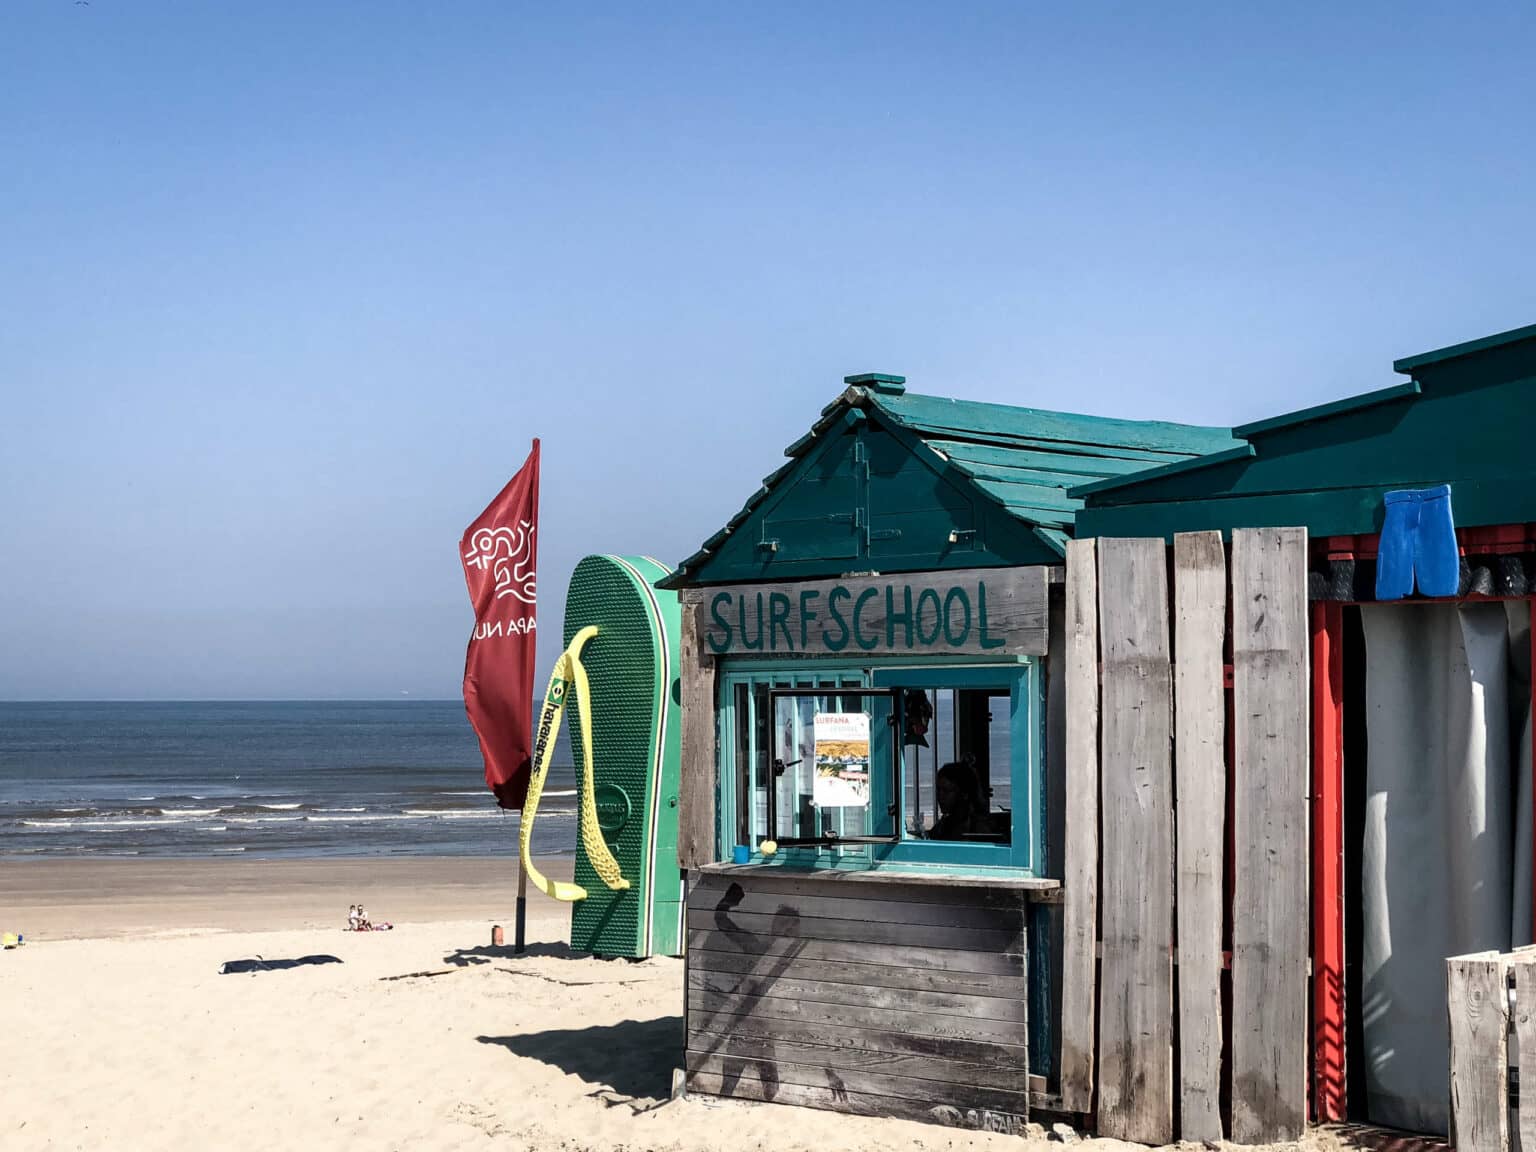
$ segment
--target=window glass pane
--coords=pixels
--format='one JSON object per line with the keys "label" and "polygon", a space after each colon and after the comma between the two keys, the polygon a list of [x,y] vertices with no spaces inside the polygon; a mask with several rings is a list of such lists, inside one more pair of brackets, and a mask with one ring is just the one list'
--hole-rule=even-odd
{"label": "window glass pane", "polygon": [[[742,842],[754,845],[767,838],[788,841],[835,837],[893,836],[897,798],[892,777],[892,706],[886,694],[871,694],[858,682],[799,679],[739,687],[732,698],[737,712],[737,737],[734,751],[739,764],[748,761],[756,765],[749,788],[741,790],[752,815]],[[818,789],[817,716],[833,714],[856,718],[858,748],[840,746],[849,743],[824,723],[822,740],[833,742],[823,752]],[[770,694],[775,691],[811,692],[806,695]],[[747,725],[742,717],[749,708],[754,721]]]}
{"label": "window glass pane", "polygon": [[917,801],[908,800],[908,833],[934,840],[1011,844],[1012,760],[1009,692],[1005,689],[936,689],[924,693],[933,711],[933,722],[927,734],[928,747],[914,746],[916,766],[908,776],[908,785],[916,789]]}

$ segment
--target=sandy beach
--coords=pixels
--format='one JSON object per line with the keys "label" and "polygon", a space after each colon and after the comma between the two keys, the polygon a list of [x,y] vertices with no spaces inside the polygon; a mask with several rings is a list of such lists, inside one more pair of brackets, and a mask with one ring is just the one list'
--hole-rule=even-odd
{"label": "sandy beach", "polygon": [[[778,1150],[1023,1148],[1034,1140],[765,1105],[669,1097],[672,1068],[680,1061],[682,961],[604,961],[569,952],[566,909],[534,894],[526,956],[490,946],[492,923],[504,924],[510,946],[515,865],[509,860],[388,858],[292,861],[78,861],[0,863],[0,928],[27,934],[24,947],[0,953],[5,1059],[0,1061],[0,1108],[6,1149],[621,1149]],[[342,962],[221,976],[221,963],[246,958],[281,959],[333,955]],[[349,902],[361,899],[393,932],[342,932]],[[1095,1148],[1133,1147],[1093,1140]]]}

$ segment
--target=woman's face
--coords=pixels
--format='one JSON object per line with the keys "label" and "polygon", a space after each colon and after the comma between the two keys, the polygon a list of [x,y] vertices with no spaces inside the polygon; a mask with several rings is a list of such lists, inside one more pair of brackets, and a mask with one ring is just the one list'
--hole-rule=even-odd
{"label": "woman's face", "polygon": [[940,774],[936,784],[936,797],[938,806],[941,812],[947,813],[953,811],[958,805],[960,798],[960,789],[952,775],[946,774]]}

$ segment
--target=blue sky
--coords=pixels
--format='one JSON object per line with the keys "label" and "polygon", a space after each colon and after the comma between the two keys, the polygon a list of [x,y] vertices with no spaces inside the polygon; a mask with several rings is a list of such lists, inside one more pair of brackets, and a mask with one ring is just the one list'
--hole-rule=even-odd
{"label": "blue sky", "polygon": [[1393,383],[1391,359],[1535,321],[1536,11],[1528,5],[1140,4],[257,4],[10,0],[0,18],[0,698],[455,696],[472,619],[455,551],[460,532],[543,437],[541,678],[553,655],[569,570],[593,550],[685,557],[738,507],[853,372],[901,372],[915,391],[1105,414],[1229,424]]}

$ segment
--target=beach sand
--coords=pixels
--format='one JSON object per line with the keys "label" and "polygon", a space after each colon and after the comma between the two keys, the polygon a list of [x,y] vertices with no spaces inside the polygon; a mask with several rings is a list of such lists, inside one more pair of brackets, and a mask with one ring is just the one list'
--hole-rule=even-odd
{"label": "beach sand", "polygon": [[[767,1105],[669,1097],[672,1070],[681,1060],[682,961],[606,961],[572,954],[567,947],[568,909],[531,893],[528,954],[517,958],[511,951],[514,860],[390,858],[322,861],[81,861],[0,863],[0,929],[26,933],[27,945],[0,954],[0,1146],[6,1149],[538,1149],[816,1150],[1045,1148],[1043,1141]],[[343,963],[220,976],[220,963],[250,957],[293,958],[331,954]],[[348,904],[359,899],[394,931],[342,932]],[[505,926],[507,947],[490,947],[492,923]],[[1109,1141],[1090,1141],[1084,1149],[1132,1148]]]}

